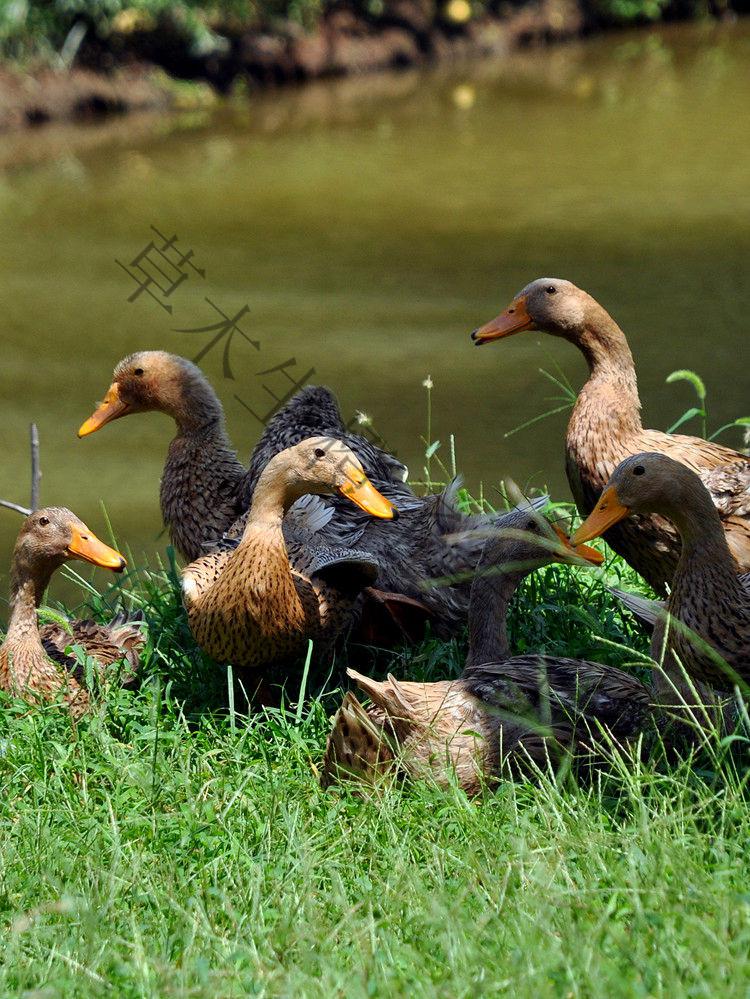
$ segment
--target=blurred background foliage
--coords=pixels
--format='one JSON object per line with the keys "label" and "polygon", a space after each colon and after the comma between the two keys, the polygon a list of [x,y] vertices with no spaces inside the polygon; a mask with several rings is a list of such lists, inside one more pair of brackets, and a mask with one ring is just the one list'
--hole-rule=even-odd
{"label": "blurred background foliage", "polygon": [[[109,48],[115,55],[129,51],[123,40],[133,36],[156,35],[182,47],[190,58],[201,59],[213,53],[227,52],[234,39],[259,28],[273,28],[283,21],[293,30],[295,25],[311,30],[325,14],[342,9],[372,23],[419,23],[422,29],[438,26],[460,29],[471,21],[488,15],[502,17],[516,8],[541,6],[537,0],[214,0],[55,0],[0,0],[0,55],[18,61],[43,58],[70,64],[83,54]],[[591,27],[686,18],[719,17],[748,10],[750,0],[571,0],[580,10],[584,26]]]}

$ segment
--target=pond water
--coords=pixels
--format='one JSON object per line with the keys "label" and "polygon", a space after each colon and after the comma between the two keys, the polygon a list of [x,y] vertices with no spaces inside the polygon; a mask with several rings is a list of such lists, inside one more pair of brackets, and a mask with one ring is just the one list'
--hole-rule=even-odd
{"label": "pond water", "polygon": [[[616,35],[468,66],[332,83],[260,96],[206,113],[119,121],[83,129],[47,129],[3,139],[5,168],[0,175],[0,297],[4,303],[0,497],[28,501],[28,420],[37,420],[41,438],[44,503],[67,504],[106,536],[100,504],[104,500],[120,543],[139,556],[163,549],[157,485],[172,425],[159,414],[125,419],[80,442],[75,430],[106,390],[114,362],[135,349],[161,347],[194,356],[212,336],[174,330],[209,326],[247,306],[241,327],[260,348],[235,335],[229,356],[234,381],[224,375],[220,346],[202,361],[225,403],[232,437],[244,457],[261,429],[237,396],[262,415],[268,406],[264,384],[280,392],[283,373],[257,375],[295,357],[294,375],[307,373],[336,389],[347,416],[361,409],[419,478],[427,430],[425,377],[433,378],[431,436],[444,456],[455,433],[457,464],[472,488],[491,494],[501,476],[542,485],[567,498],[563,464],[564,412],[506,438],[508,431],[550,408],[555,391],[539,369],[560,370],[577,388],[585,377],[583,359],[567,344],[533,333],[478,351],[468,341],[469,330],[498,312],[524,283],[542,274],[569,278],[597,297],[626,329],[636,358],[647,424],[665,428],[693,402],[689,386],[663,384],[671,370],[689,366],[706,377],[711,427],[750,413],[750,369],[746,356],[750,197],[750,25],[739,23]],[[195,271],[170,297],[171,315],[145,293],[128,303],[137,285],[123,268],[150,241],[152,225],[194,252]],[[4,573],[19,518],[0,509],[0,564]]]}

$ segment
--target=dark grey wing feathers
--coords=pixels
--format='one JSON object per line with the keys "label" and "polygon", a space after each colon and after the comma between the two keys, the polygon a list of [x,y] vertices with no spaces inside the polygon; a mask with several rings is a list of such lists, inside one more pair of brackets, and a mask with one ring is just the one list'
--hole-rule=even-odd
{"label": "dark grey wing feathers", "polygon": [[342,549],[319,547],[297,547],[290,551],[290,561],[294,569],[310,579],[318,578],[339,590],[357,592],[374,583],[378,576],[379,566],[377,561],[371,553],[350,548]]}

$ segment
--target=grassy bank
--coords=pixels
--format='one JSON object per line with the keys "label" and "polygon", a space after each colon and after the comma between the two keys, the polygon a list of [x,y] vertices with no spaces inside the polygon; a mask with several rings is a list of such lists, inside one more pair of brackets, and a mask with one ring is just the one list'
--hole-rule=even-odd
{"label": "grassy bank", "polygon": [[[315,682],[300,705],[293,686],[288,708],[250,717],[240,712],[241,696],[228,697],[227,676],[194,650],[187,633],[173,572],[140,570],[124,582],[127,603],[145,610],[151,639],[140,691],[113,691],[74,736],[64,715],[54,707],[26,713],[7,704],[0,721],[2,915],[5,933],[0,989],[3,995],[234,996],[259,995],[356,996],[642,996],[744,994],[750,972],[750,867],[746,847],[750,830],[740,739],[730,751],[716,742],[691,763],[615,761],[612,774],[589,788],[554,774],[540,784],[507,784],[481,801],[469,802],[459,790],[393,784],[361,795],[352,789],[319,790],[316,777],[330,716],[340,699],[337,675]],[[551,566],[528,581],[512,614],[514,646],[585,655],[641,672],[647,640],[593,572]],[[385,656],[380,667],[413,678],[445,676],[459,670],[464,646],[426,641],[420,649]],[[118,591],[99,597],[86,588],[81,595],[104,618]],[[607,577],[637,585],[634,574],[615,557],[606,566]]]}
{"label": "grassy bank", "polygon": [[[457,30],[482,17],[508,15],[512,10],[532,5],[526,0],[514,0],[510,4],[496,0],[313,0],[179,0],[53,0],[30,0],[0,4],[0,47],[6,54],[17,57],[53,54],[71,62],[81,50],[98,43],[109,46],[115,54],[129,36],[165,33],[185,48],[185,59],[227,53],[233,41],[248,32],[271,29],[285,22],[310,31],[331,12],[345,10],[371,24],[386,27],[401,23],[419,23],[424,33],[432,27]],[[744,0],[575,0],[587,24],[602,26],[651,22],[667,19],[719,16],[731,11],[742,13],[748,8]]]}
{"label": "grassy bank", "polygon": [[748,9],[748,0],[513,0],[297,0],[215,0],[183,0],[179,3],[151,0],[0,0],[0,128],[65,119],[78,120],[135,110],[208,105],[218,93],[236,91],[244,97],[248,88],[406,67],[488,55],[503,56],[514,48],[550,42],[619,26],[671,20],[732,18]]}

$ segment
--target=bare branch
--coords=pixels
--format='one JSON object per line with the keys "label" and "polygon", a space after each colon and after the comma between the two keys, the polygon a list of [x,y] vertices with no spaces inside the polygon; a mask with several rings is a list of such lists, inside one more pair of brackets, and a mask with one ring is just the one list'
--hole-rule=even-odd
{"label": "bare branch", "polygon": [[0,500],[0,507],[20,513],[24,516],[28,516],[35,510],[39,508],[40,500],[40,487],[41,473],[39,453],[40,449],[38,427],[33,422],[30,426],[31,470],[31,504],[30,508],[25,507],[7,500]]}
{"label": "bare branch", "polygon": [[0,500],[0,507],[12,510],[28,517],[33,511],[29,509],[8,501]]}

